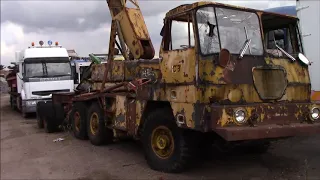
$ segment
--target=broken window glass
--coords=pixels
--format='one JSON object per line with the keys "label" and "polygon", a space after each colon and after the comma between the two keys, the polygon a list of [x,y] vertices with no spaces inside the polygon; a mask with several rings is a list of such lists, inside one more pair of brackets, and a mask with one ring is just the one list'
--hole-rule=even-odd
{"label": "broken window glass", "polygon": [[248,49],[245,54],[258,55],[263,55],[263,48],[261,35],[258,16],[254,13],[250,12],[236,10],[221,8],[216,8],[216,12],[219,32],[221,44],[221,48],[227,49],[233,54],[239,54],[240,50],[247,39],[252,39]]}
{"label": "broken window glass", "polygon": [[220,51],[220,48],[218,35],[216,21],[215,17],[214,8],[212,7],[206,7],[199,9],[196,14],[198,30],[199,34],[200,47],[202,54],[206,54],[204,55],[216,53]]}

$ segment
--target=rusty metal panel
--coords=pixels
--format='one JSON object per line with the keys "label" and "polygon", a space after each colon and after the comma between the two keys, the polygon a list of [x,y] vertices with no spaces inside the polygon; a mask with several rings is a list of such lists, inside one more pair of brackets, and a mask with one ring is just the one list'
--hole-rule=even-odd
{"label": "rusty metal panel", "polygon": [[115,114],[114,125],[116,129],[125,130],[127,130],[126,115],[127,115],[126,108],[126,97],[124,96],[116,96],[116,100],[115,107],[116,105],[115,112],[116,112]]}
{"label": "rusty metal panel", "polygon": [[[125,7],[118,15],[114,17],[114,19],[119,21],[123,35],[125,41],[130,50],[135,58],[136,59],[137,59],[141,58],[144,53],[145,53],[144,45],[142,45],[141,40],[149,41],[148,42],[149,46],[145,46],[145,47],[149,47],[150,46],[151,55],[150,56],[154,57],[154,52],[152,43],[150,39],[149,39],[145,37],[150,37],[146,35],[141,35],[144,34],[148,34],[148,32],[146,28],[145,30],[143,25],[142,25],[135,27],[135,23],[134,25],[129,18],[129,15],[126,13],[132,10]],[[135,18],[134,13],[132,13],[130,18]],[[139,19],[138,15],[137,17],[139,22],[143,21],[143,19]],[[136,36],[136,32],[136,31],[138,32]],[[140,37],[137,36],[138,34]]]}
{"label": "rusty metal panel", "polygon": [[133,99],[127,99],[126,104],[127,108],[126,115],[126,119],[127,131],[129,135],[135,135],[136,133],[136,100],[132,98]]}
{"label": "rusty metal panel", "polygon": [[281,66],[286,69],[287,73],[288,84],[289,83],[301,83],[310,84],[310,79],[308,71],[309,70],[305,67],[300,65],[299,62],[291,62],[287,59],[271,58],[266,58],[266,62],[267,62],[271,65],[276,65]]}
{"label": "rusty metal panel", "polygon": [[[112,64],[112,75],[110,79],[110,72],[108,75],[108,81],[105,82],[109,82],[122,81],[124,80],[124,61],[114,61]],[[104,74],[106,70],[106,63],[102,64],[95,64],[92,66],[92,70],[91,79],[93,82],[102,82],[104,78]]]}
{"label": "rusty metal panel", "polygon": [[201,59],[199,62],[199,78],[202,80],[200,81],[209,82],[213,84],[226,84],[225,80],[224,82],[223,68],[220,66],[215,66],[213,60],[209,59]]}
{"label": "rusty metal panel", "polygon": [[254,82],[254,85],[261,99],[275,100],[280,99],[283,95],[287,86],[287,82],[286,73],[284,69],[282,67],[272,68],[266,67],[268,68],[260,67],[254,67],[252,70],[252,74]]}
{"label": "rusty metal panel", "polygon": [[106,66],[103,64],[93,64],[91,68],[91,80],[95,82],[102,82],[104,77],[104,73],[106,69]]}
{"label": "rusty metal panel", "polygon": [[320,104],[320,91],[312,91],[311,94],[311,100],[315,102],[319,102]]}
{"label": "rusty metal panel", "polygon": [[114,61],[112,64],[112,76],[111,81],[115,82],[119,81],[123,81],[124,79],[124,62],[122,61]]}
{"label": "rusty metal panel", "polygon": [[166,100],[171,102],[178,103],[196,103],[198,100],[199,96],[197,88],[193,85],[187,85],[185,86],[177,86],[167,87],[165,90],[165,95]]}
{"label": "rusty metal panel", "polygon": [[[258,103],[260,104],[242,105],[212,105],[211,110],[211,123],[210,128],[214,129],[218,127],[241,126],[257,126],[267,124],[276,124],[281,125],[293,123],[297,123],[306,122],[306,123],[311,122],[309,114],[311,107],[320,107],[319,104],[301,103],[275,103],[271,104],[265,103]],[[239,108],[245,109],[247,119],[247,123],[241,124],[237,123],[234,118],[234,111]],[[254,120],[249,120],[254,117]]]}
{"label": "rusty metal panel", "polygon": [[137,37],[139,39],[144,40],[148,40],[150,39],[147,27],[144,21],[143,15],[139,9],[131,9],[127,8],[126,11],[127,14],[130,22],[131,22],[133,27],[133,31]]}
{"label": "rusty metal panel", "polygon": [[281,126],[282,125],[276,125],[274,124],[255,127],[234,127],[218,128],[215,130],[217,134],[224,138],[225,140],[230,141],[247,140],[251,140],[269,138],[278,138],[307,135],[317,134],[320,133],[320,125],[319,123],[315,124],[309,124],[293,123],[293,124]]}
{"label": "rusty metal panel", "polygon": [[184,118],[184,123],[182,124],[177,124],[183,126],[190,128],[195,128],[195,116],[194,118],[195,113],[194,104],[184,103],[171,103],[171,108],[172,106],[173,113],[176,119],[178,115],[182,115]]}
{"label": "rusty metal panel", "polygon": [[128,81],[134,80],[135,78],[139,78],[139,77],[144,74],[143,69],[151,69],[155,74],[156,72],[156,77],[160,77],[161,75],[160,68],[160,64],[159,59],[155,59],[153,60],[140,60],[124,61],[125,65],[124,72],[125,70],[125,80]]}
{"label": "rusty metal panel", "polygon": [[284,96],[278,101],[286,101],[299,102],[297,101],[305,102],[309,102],[310,100],[310,87],[304,84],[289,84],[287,87]]}
{"label": "rusty metal panel", "polygon": [[196,69],[195,70],[196,64],[196,59],[195,50],[194,48],[190,48],[188,49],[178,50],[166,52],[164,52],[163,56],[163,60],[161,64],[162,80],[163,81],[167,83],[190,83],[195,81]]}
{"label": "rusty metal panel", "polygon": [[135,134],[139,133],[138,132],[138,129],[140,126],[142,118],[143,113],[145,108],[146,102],[147,101],[143,101],[137,100],[136,103],[136,107],[135,105],[136,109],[135,111],[136,113],[136,118],[135,116],[136,120],[135,129]]}

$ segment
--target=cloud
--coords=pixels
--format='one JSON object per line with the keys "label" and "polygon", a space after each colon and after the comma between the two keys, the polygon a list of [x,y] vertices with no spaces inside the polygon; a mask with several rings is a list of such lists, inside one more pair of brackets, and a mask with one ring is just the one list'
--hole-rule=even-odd
{"label": "cloud", "polygon": [[98,0],[100,1],[1,1],[1,22],[8,21],[23,25],[26,32],[34,32],[39,31],[45,29],[45,30],[54,32],[57,31],[68,31],[72,32],[77,31],[89,31],[99,27],[101,24],[105,23],[110,22],[111,18],[109,14],[109,10],[105,1]]}
{"label": "cloud", "polygon": [[[107,5],[106,0],[57,1],[49,0],[37,1],[25,0],[1,1],[1,64],[7,64],[15,58],[14,52],[27,47],[33,42],[38,43],[39,39],[47,42],[48,40],[57,41],[66,48],[74,49],[82,56],[88,56],[89,53],[107,53],[108,47],[111,16]],[[167,11],[182,4],[191,3],[196,1],[187,1],[179,0],[171,1],[141,0],[138,1],[145,19],[156,53],[158,55],[161,40],[160,31],[163,24],[163,19]],[[217,0],[224,3],[260,9],[286,5],[295,5],[295,0],[267,1],[233,1]]]}

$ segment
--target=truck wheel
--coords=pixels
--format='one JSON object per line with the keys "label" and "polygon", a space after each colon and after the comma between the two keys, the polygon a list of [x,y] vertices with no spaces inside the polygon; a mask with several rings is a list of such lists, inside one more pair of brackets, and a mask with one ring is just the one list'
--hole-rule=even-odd
{"label": "truck wheel", "polygon": [[193,157],[195,151],[197,147],[196,146],[192,134],[188,132],[177,127],[174,117],[170,108],[164,108],[162,109],[158,109],[150,113],[145,122],[144,125],[142,137],[142,141],[144,148],[145,157],[147,162],[151,169],[168,173],[177,173],[181,172],[186,169]]}
{"label": "truck wheel", "polygon": [[87,130],[89,139],[92,144],[98,146],[100,145],[112,143],[113,139],[113,130],[107,128],[105,124],[104,117],[104,113],[97,103],[93,103],[90,108],[88,113]]}
{"label": "truck wheel", "polygon": [[39,117],[42,117],[45,131],[47,133],[51,133],[55,132],[56,128],[56,125],[54,120],[55,118],[55,116],[53,104],[52,102],[48,102],[43,104],[41,109],[42,111],[42,116]]}
{"label": "truck wheel", "polygon": [[36,111],[37,121],[37,125],[39,129],[45,128],[44,127],[43,119],[42,117],[43,115],[42,110],[41,108],[44,103],[42,102],[38,102],[40,103],[37,103]]}
{"label": "truck wheel", "polygon": [[63,124],[65,115],[64,107],[62,103],[61,105],[60,103],[58,104],[53,104],[54,110],[54,116],[55,114],[54,119],[55,128],[57,131],[61,131],[62,130],[58,127]]}
{"label": "truck wheel", "polygon": [[17,110],[17,109],[14,102],[14,99],[11,95],[10,97],[10,106],[12,110]]}
{"label": "truck wheel", "polygon": [[75,137],[82,140],[87,139],[87,129],[86,125],[87,113],[86,115],[87,108],[85,104],[80,102],[76,102],[73,107],[72,112],[71,110],[70,116],[72,128],[73,133]]}

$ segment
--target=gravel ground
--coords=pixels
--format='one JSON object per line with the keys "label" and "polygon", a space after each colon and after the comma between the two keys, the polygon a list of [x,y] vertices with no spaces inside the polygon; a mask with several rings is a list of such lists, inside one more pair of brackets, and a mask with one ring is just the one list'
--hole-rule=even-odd
{"label": "gravel ground", "polygon": [[[23,119],[19,113],[12,111],[9,107],[9,97],[2,93],[1,100],[1,179],[80,179],[85,180],[102,179],[106,180],[111,179],[160,179],[164,180],[171,179],[237,179],[241,180],[278,179],[288,179],[293,180],[297,179],[310,180],[320,179],[320,136],[295,138],[275,143],[267,154],[259,155],[239,153],[234,153],[214,159],[208,158],[202,158],[200,163],[195,165],[196,167],[182,174],[166,174],[150,170],[144,160],[141,147],[133,142],[121,142],[107,146],[95,147],[88,142],[75,139],[72,135],[66,132],[62,133],[47,134],[42,130],[37,129],[35,118],[27,119]],[[60,137],[66,138],[60,142],[53,142],[53,140]]]}

